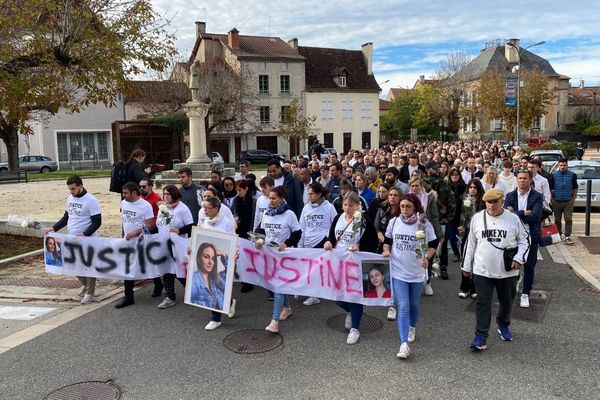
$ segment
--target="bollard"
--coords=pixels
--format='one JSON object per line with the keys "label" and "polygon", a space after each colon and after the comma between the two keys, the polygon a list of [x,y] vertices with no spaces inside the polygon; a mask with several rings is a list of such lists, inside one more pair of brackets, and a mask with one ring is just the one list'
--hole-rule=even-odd
{"label": "bollard", "polygon": [[591,209],[591,205],[592,185],[592,181],[593,180],[589,179],[586,182],[586,205],[585,228],[585,236],[590,236],[590,229]]}

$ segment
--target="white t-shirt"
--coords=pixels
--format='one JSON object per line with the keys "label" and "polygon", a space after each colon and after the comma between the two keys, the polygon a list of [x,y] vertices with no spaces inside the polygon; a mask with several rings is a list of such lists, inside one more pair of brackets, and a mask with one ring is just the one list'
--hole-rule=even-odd
{"label": "white t-shirt", "polygon": [[334,206],[329,201],[325,200],[317,207],[313,207],[310,203],[305,205],[302,211],[299,222],[302,230],[302,237],[299,246],[306,248],[312,248],[322,241],[326,237],[328,236],[331,225],[337,214]]}
{"label": "white t-shirt", "polygon": [[[69,217],[67,223],[68,233],[72,235],[77,235],[84,232],[88,228],[91,223],[91,216],[101,214],[100,204],[96,198],[88,192],[83,197],[76,197],[69,195],[66,202],[66,211]],[[96,236],[98,235],[97,231],[91,236]]]}
{"label": "white t-shirt", "polygon": [[[390,219],[386,231],[385,236],[393,240],[391,248],[391,256],[390,261],[392,278],[407,282],[422,282],[426,271],[420,264],[420,258],[417,258],[416,250],[419,243],[416,234],[420,225],[416,223],[410,225],[402,222],[400,217]],[[431,223],[428,220],[425,224],[425,241],[429,242],[436,239],[435,231]]]}
{"label": "white t-shirt", "polygon": [[[193,219],[190,209],[182,202],[180,200],[175,208],[167,207],[168,213],[170,217],[169,223],[167,225],[166,218],[160,210],[157,217],[156,224],[159,231],[168,231],[172,227],[180,229],[187,225],[193,224]],[[181,237],[187,237],[187,234],[180,234]]]}
{"label": "white t-shirt", "polygon": [[337,238],[336,249],[345,249],[353,245],[359,245],[363,232],[362,224],[356,231],[353,229],[355,222],[353,219],[349,224],[345,217],[345,213],[342,213],[338,219],[336,223],[335,230],[335,237]]}
{"label": "white t-shirt", "polygon": [[513,191],[517,186],[517,179],[515,175],[511,173],[507,178],[504,174],[505,173],[500,173],[498,176],[499,181],[503,183],[506,188],[506,193]]}
{"label": "white t-shirt", "polygon": [[301,228],[297,218],[294,212],[288,209],[284,213],[273,216],[268,216],[265,211],[262,219],[261,226],[265,231],[265,244],[268,245],[272,242],[281,243],[290,238],[292,232],[299,231]]}
{"label": "white t-shirt", "polygon": [[262,195],[257,199],[256,203],[255,216],[253,228],[254,232],[260,224],[265,211],[268,208],[269,200],[267,196]]}
{"label": "white t-shirt", "polygon": [[205,229],[213,231],[218,231],[222,232],[235,234],[235,228],[233,222],[227,218],[223,215],[220,219],[217,220],[215,224],[212,225],[206,222],[206,220],[201,224],[197,225]]}
{"label": "white t-shirt", "polygon": [[285,181],[285,177],[282,175],[280,178],[274,179],[274,183],[275,187],[281,186],[283,185]]}
{"label": "white t-shirt", "polygon": [[[229,219],[233,222],[234,222],[234,218],[232,213],[229,207],[227,207],[223,202],[221,206],[219,212],[223,214],[223,217]],[[198,213],[198,226],[202,225],[206,219],[207,218],[203,207],[201,207]]]}
{"label": "white t-shirt", "polygon": [[490,184],[486,182],[482,179],[481,182],[484,189],[484,191],[488,191],[489,189],[494,188],[502,190],[505,195],[508,191],[507,190],[507,188],[502,181],[498,181],[498,182],[494,184]]}
{"label": "white t-shirt", "polygon": [[132,203],[122,199],[121,206],[121,210],[123,229],[125,237],[131,232],[141,228],[143,229],[146,227],[145,222],[148,219],[154,219],[152,207],[149,203],[140,197],[138,200]]}

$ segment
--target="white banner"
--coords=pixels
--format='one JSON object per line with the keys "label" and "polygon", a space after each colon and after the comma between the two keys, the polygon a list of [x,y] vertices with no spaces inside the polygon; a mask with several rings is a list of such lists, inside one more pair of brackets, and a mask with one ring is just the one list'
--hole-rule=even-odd
{"label": "white banner", "polygon": [[187,249],[189,240],[172,233],[163,232],[154,235],[144,234],[134,239],[128,240],[121,238],[75,236],[57,233],[49,233],[44,240],[45,272],[62,275],[94,277],[104,279],[133,280],[149,279],[162,276],[166,273],[174,273],[179,277],[185,277],[187,273]]}
{"label": "white banner", "polygon": [[266,247],[257,250],[253,242],[239,238],[238,244],[240,257],[237,263],[237,271],[241,281],[261,286],[274,292],[295,295],[309,296],[338,301],[343,301],[367,305],[388,306],[392,305],[389,264],[389,259],[378,254],[334,249],[330,251],[319,249],[299,249],[289,248],[280,253],[276,248]]}

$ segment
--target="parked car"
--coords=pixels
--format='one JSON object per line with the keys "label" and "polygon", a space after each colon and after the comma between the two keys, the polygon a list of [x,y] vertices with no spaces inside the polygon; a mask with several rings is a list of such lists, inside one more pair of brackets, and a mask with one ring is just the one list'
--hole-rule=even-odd
{"label": "parked car", "polygon": [[527,138],[527,143],[530,148],[535,148],[545,144],[555,144],[560,143],[556,140],[541,136],[531,136],[528,140]]}
{"label": "parked car", "polygon": [[[58,166],[57,162],[51,158],[47,156],[43,155],[25,155],[19,157],[19,169],[23,171],[32,171],[46,173],[57,170]],[[0,173],[3,172],[8,171],[8,163],[0,163]]]}
{"label": "parked car", "polygon": [[[336,150],[333,148],[327,147],[329,148],[324,148],[320,158],[322,160],[326,158],[331,156],[333,154],[337,155],[338,154]],[[303,157],[308,160],[310,158],[309,155],[309,151],[307,151],[303,153]]]}
{"label": "parked car", "polygon": [[265,150],[255,149],[250,149],[248,150],[243,150],[239,158],[240,161],[244,160],[253,163],[266,163],[270,160],[274,158],[284,161],[284,157],[278,154],[274,154],[269,152]]}
{"label": "parked car", "polygon": [[[600,162],[585,160],[570,160],[568,163],[568,169],[577,175],[578,189],[577,196],[574,205],[577,207],[585,207],[586,197],[586,192],[587,180],[592,180],[591,203],[592,207],[600,207]],[[558,167],[557,165],[553,169],[554,172]]]}
{"label": "parked car", "polygon": [[539,156],[546,170],[551,170],[554,166],[560,159],[565,158],[562,150],[532,150],[529,155],[532,157]]}
{"label": "parked car", "polygon": [[224,163],[224,159],[223,158],[219,152],[212,151],[212,160],[213,162],[217,162]]}

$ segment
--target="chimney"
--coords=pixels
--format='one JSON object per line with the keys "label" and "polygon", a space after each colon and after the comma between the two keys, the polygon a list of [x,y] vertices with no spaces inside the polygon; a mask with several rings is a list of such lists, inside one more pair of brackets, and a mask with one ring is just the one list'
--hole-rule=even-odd
{"label": "chimney", "polygon": [[297,38],[293,38],[287,41],[288,45],[295,49],[298,49],[298,40]]}
{"label": "chimney", "polygon": [[425,76],[424,75],[420,75],[419,77],[419,81],[422,85],[423,84],[425,80]]}
{"label": "chimney", "polygon": [[373,75],[372,65],[373,61],[373,42],[369,42],[362,45],[362,52],[366,62],[367,66],[367,71],[368,75]]}
{"label": "chimney", "polygon": [[583,79],[579,81],[579,87],[580,89],[584,89],[585,87],[584,81]]}
{"label": "chimney", "polygon": [[[505,57],[509,63],[518,63],[519,59],[520,40],[516,38],[505,40]],[[508,44],[511,43],[512,45]]]}
{"label": "chimney", "polygon": [[228,32],[228,46],[235,49],[239,49],[239,31],[234,27],[233,29]]}
{"label": "chimney", "polygon": [[206,33],[206,23],[203,21],[197,21],[195,22],[196,26],[196,38],[200,37],[200,35]]}

